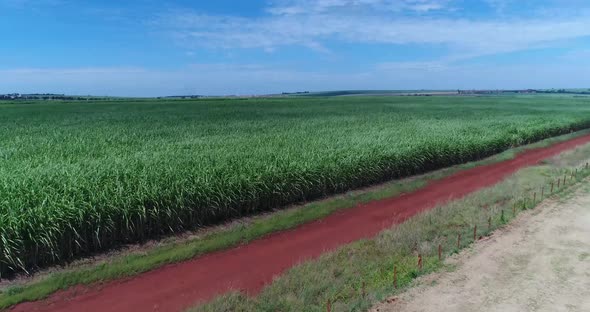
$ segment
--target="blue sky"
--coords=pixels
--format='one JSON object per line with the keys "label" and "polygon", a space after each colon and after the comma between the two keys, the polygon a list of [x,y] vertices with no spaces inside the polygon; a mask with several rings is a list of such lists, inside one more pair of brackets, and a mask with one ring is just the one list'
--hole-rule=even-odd
{"label": "blue sky", "polygon": [[585,0],[249,0],[185,0],[167,1],[145,0],[114,1],[64,0],[0,0],[0,92],[48,92],[74,94],[149,96],[181,94],[256,94],[289,91],[352,89],[433,89],[590,87],[590,2]]}

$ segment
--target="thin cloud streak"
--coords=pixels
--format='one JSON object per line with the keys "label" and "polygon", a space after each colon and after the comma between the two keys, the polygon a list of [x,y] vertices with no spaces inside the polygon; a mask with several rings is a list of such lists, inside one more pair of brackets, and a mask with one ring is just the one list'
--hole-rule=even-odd
{"label": "thin cloud streak", "polygon": [[[590,14],[583,13],[567,18],[519,18],[499,20],[482,20],[445,18],[426,16],[393,16],[368,14],[364,13],[354,14],[350,13],[340,14],[331,13],[320,4],[318,9],[311,8],[305,13],[296,7],[281,7],[282,12],[294,12],[289,14],[282,14],[256,18],[206,15],[193,13],[171,13],[158,19],[157,25],[173,36],[182,44],[188,46],[227,49],[262,49],[271,52],[284,47],[299,46],[325,52],[329,51],[329,42],[342,42],[358,44],[393,44],[397,45],[420,44],[442,45],[453,52],[445,58],[455,60],[546,47],[557,42],[590,36]],[[353,0],[326,1],[334,5],[353,2]],[[383,1],[367,0],[372,6]],[[433,5],[429,2],[418,2],[414,5]]]}
{"label": "thin cloud streak", "polygon": [[404,11],[425,12],[448,9],[449,0],[279,0],[267,9],[267,12],[276,15],[301,15],[313,13],[338,12],[347,11],[354,12],[360,9],[365,11],[388,12],[400,12]]}

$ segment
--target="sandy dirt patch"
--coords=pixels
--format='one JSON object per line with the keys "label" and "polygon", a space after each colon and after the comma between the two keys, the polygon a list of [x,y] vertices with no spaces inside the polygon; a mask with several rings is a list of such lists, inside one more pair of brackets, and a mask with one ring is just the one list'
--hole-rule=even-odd
{"label": "sandy dirt patch", "polygon": [[416,287],[396,298],[390,298],[388,303],[382,303],[373,308],[372,312],[408,311],[590,311],[590,184],[586,184],[566,200],[547,203],[523,215],[511,225],[459,255],[448,260],[451,269],[446,272],[429,275],[419,279]]}

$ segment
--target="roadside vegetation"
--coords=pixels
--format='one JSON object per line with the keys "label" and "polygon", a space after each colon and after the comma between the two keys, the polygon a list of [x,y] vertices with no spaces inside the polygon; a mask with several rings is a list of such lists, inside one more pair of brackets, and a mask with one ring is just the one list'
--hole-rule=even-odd
{"label": "roadside vegetation", "polygon": [[[443,261],[439,260],[438,249],[441,245],[443,258],[456,253],[474,243],[474,229],[476,225],[476,240],[509,223],[525,210],[532,209],[541,202],[541,194],[554,198],[571,193],[574,184],[590,176],[590,171],[586,166],[590,145],[586,145],[571,152],[566,153],[541,165],[520,170],[510,178],[501,183],[412,218],[406,222],[382,233],[374,239],[356,242],[329,253],[314,261],[310,261],[293,268],[278,278],[254,298],[238,293],[228,294],[199,307],[193,308],[191,312],[223,311],[326,311],[328,303],[334,311],[365,311],[377,303],[411,286],[414,278],[445,267]],[[422,255],[423,263],[422,271],[417,266],[418,255]],[[557,180],[565,177],[567,182],[557,187]],[[394,268],[397,268],[397,289],[394,277]],[[555,184],[551,195],[551,182]]]}
{"label": "roadside vegetation", "polygon": [[360,98],[304,98],[232,100],[75,102],[28,102],[24,104],[0,103],[0,274],[27,271],[132,243],[197,228],[387,181],[486,157],[511,147],[589,127],[588,103],[586,99],[530,97],[433,97],[423,98],[364,97]]}

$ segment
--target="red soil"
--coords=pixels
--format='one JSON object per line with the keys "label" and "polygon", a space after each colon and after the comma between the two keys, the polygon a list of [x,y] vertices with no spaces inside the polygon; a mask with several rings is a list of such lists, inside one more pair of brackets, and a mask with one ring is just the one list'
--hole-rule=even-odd
{"label": "red soil", "polygon": [[590,142],[590,135],[585,135],[553,146],[526,151],[510,160],[466,170],[445,178],[433,181],[423,188],[401,196],[377,201],[333,214],[323,219],[300,226],[295,229],[273,234],[265,238],[225,251],[217,252],[182,263],[166,266],[130,279],[111,282],[91,288],[80,287],[55,294],[45,300],[17,305],[11,311],[60,311],[64,312],[123,311],[178,311],[232,290],[241,290],[253,295],[257,293],[275,277],[291,267],[303,261],[316,258],[327,251],[360,239],[373,237],[381,231],[433,207],[437,204],[462,197],[481,188],[492,186],[523,167],[532,165],[579,145]]}

